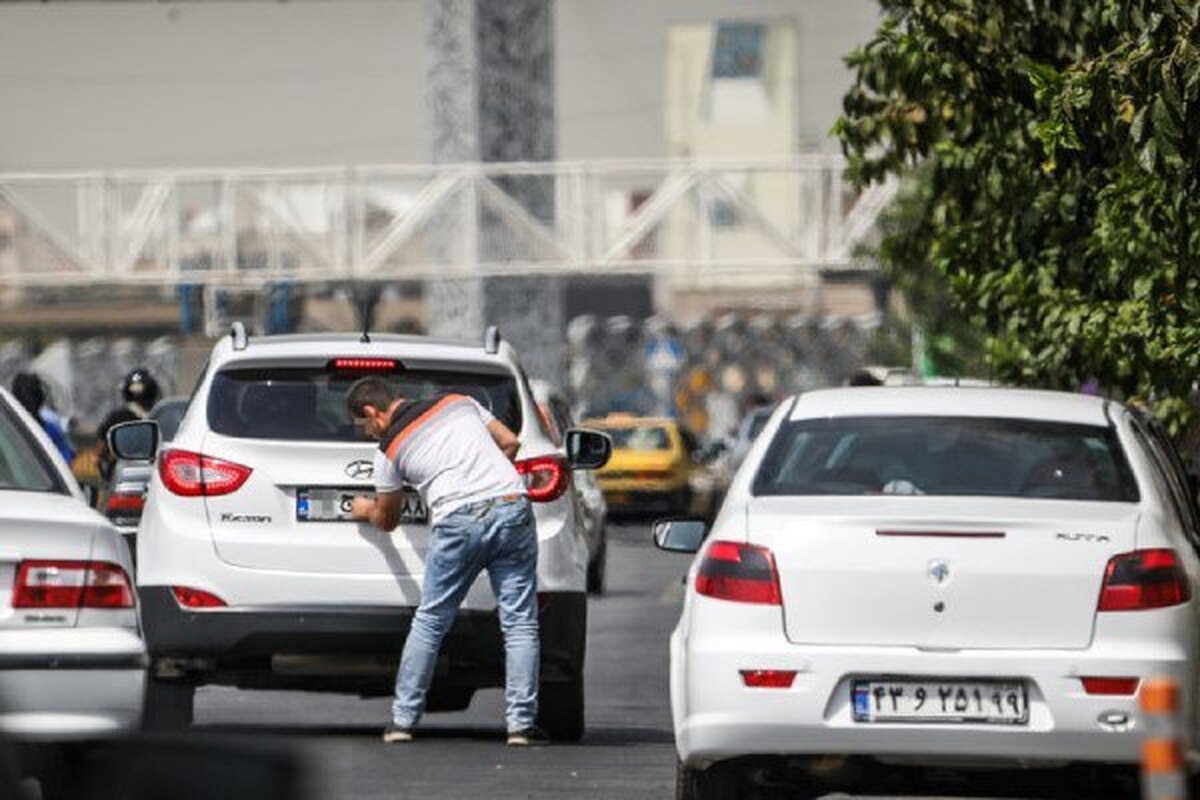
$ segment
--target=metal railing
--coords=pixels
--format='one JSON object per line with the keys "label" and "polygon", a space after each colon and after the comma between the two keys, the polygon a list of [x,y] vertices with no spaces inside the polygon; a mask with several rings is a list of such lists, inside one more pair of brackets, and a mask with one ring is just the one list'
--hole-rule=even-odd
{"label": "metal railing", "polygon": [[844,160],[834,156],[804,156],[796,158],[724,161],[617,161],[350,167],[346,168],[138,171],[62,174],[0,174],[0,284],[37,286],[94,283],[260,285],[266,282],[458,277],[550,273],[666,273],[682,283],[699,285],[729,277],[811,281],[818,271],[851,267],[853,246],[867,233],[895,186],[884,184],[857,195],[843,181]]}

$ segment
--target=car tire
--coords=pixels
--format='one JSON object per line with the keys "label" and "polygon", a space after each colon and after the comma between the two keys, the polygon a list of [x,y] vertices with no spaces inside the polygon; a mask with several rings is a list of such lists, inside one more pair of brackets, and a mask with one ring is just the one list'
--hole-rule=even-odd
{"label": "car tire", "polygon": [[587,593],[597,595],[603,595],[606,591],[607,555],[607,531],[601,531],[601,545],[598,553],[588,566],[587,577]]}
{"label": "car tire", "polygon": [[681,762],[677,761],[675,799],[680,800],[738,800],[742,795],[742,775],[736,763],[719,762],[701,770],[687,767]]}
{"label": "car tire", "polygon": [[671,505],[673,510],[672,513],[674,516],[685,517],[691,515],[692,505],[692,492],[688,489],[683,489],[676,492],[672,499]]}
{"label": "car tire", "polygon": [[195,685],[184,681],[173,681],[163,680],[148,674],[146,681],[143,714],[143,729],[151,731],[164,731],[185,729],[192,724],[194,712]]}
{"label": "car tire", "polygon": [[539,703],[538,724],[547,734],[552,741],[577,741],[582,738],[585,728],[584,713],[585,709],[584,694],[584,684],[582,675],[578,675],[569,680],[542,684],[539,691]]}

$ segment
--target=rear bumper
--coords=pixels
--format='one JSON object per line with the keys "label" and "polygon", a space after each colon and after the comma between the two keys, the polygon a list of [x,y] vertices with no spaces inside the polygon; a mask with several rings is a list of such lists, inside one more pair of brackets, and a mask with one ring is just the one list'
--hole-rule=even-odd
{"label": "rear bumper", "polygon": [[[206,611],[188,611],[179,606],[167,587],[146,586],[139,589],[148,648],[154,660],[183,660],[192,678],[200,682],[228,682],[243,686],[337,688],[337,682],[316,674],[308,681],[273,670],[271,661],[278,656],[347,657],[343,662],[351,665],[345,677],[353,680],[357,662],[366,673],[377,674],[377,682],[390,686],[397,660],[413,618],[414,608],[389,606],[252,606]],[[442,647],[442,661],[437,678],[442,685],[478,687],[503,685],[504,667],[503,641],[496,612],[461,609]],[[539,614],[543,680],[563,680],[582,670],[586,637],[586,595],[580,591],[542,594],[545,603]],[[346,688],[363,688],[351,680]]]}
{"label": "rear bumper", "polygon": [[39,742],[79,741],[110,737],[135,729],[140,724],[147,659],[143,644],[135,631],[123,629],[90,629],[48,630],[34,631],[6,631],[0,634],[0,734],[22,741]]}
{"label": "rear bumper", "polygon": [[[1170,676],[1183,688],[1183,708],[1190,708],[1193,678],[1185,652],[1165,645],[1148,644],[1135,654],[1100,654],[1087,651],[968,651],[934,653],[905,648],[801,647],[756,637],[691,640],[685,653],[678,635],[672,638],[672,702],[678,753],[687,764],[697,766],[738,756],[830,754],[920,758],[926,764],[940,758],[1034,765],[1051,762],[1136,763],[1144,731],[1135,696],[1097,696],[1085,694],[1079,676]],[[850,686],[855,677],[912,676],[1019,679],[1027,682],[1031,717],[1026,725],[866,723],[854,722]],[[743,685],[739,672],[745,669],[796,670],[795,682],[790,689],[751,689]],[[1127,725],[1104,724],[1102,716],[1126,714]]]}
{"label": "rear bumper", "polygon": [[686,512],[686,504],[690,499],[687,487],[676,486],[669,489],[658,490],[644,489],[635,490],[613,489],[605,489],[605,498],[610,513],[650,511],[663,513]]}

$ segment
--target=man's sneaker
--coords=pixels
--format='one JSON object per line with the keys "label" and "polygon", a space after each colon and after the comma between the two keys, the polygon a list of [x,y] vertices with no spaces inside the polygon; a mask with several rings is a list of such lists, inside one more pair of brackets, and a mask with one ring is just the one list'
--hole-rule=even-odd
{"label": "man's sneaker", "polygon": [[549,744],[549,737],[543,730],[535,726],[531,726],[523,729],[509,732],[507,738],[507,745],[520,747],[535,746],[541,746]]}
{"label": "man's sneaker", "polygon": [[382,738],[385,743],[401,743],[413,741],[413,732],[411,728],[401,727],[391,723],[383,732]]}

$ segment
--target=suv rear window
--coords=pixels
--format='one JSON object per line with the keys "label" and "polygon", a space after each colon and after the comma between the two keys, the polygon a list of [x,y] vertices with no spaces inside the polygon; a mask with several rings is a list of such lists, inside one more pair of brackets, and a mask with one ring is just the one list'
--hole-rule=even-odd
{"label": "suv rear window", "polygon": [[[345,399],[348,388],[360,375],[328,372],[321,367],[233,368],[219,371],[214,377],[207,404],[207,414],[210,430],[230,437],[306,441],[362,441],[362,436],[354,427],[348,415]],[[395,375],[385,377],[405,399],[422,399],[446,391],[472,396],[516,433],[521,431],[521,407],[516,382],[512,374],[499,372],[406,369]]]}
{"label": "suv rear window", "polygon": [[861,417],[805,420],[784,423],[773,440],[755,478],[753,489],[755,495],[853,495],[876,494],[951,496],[984,496],[1122,502],[1136,502],[1139,496],[1133,475],[1114,431],[1106,427],[1031,420],[959,417]]}

